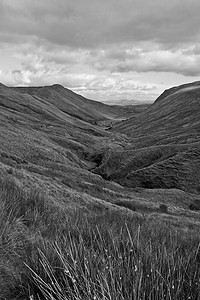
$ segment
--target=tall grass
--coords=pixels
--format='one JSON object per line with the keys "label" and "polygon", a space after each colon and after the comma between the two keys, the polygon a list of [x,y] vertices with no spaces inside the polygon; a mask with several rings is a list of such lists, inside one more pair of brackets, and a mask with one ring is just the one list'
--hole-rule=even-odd
{"label": "tall grass", "polygon": [[65,210],[61,209],[49,200],[35,193],[26,193],[14,184],[9,182],[1,182],[0,199],[0,299],[16,299],[20,297],[27,299],[45,299],[58,300],[71,299],[80,300],[89,299],[98,300],[103,299],[108,300],[170,299],[200,299],[200,239],[198,230],[183,231],[175,228],[166,223],[152,219],[147,219],[114,211],[107,211],[90,215],[79,211],[70,214]]}

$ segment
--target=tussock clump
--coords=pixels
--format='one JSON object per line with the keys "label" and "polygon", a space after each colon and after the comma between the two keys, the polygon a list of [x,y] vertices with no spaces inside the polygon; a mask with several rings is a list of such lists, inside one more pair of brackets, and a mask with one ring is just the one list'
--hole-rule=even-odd
{"label": "tussock clump", "polygon": [[135,207],[134,203],[131,202],[133,201],[119,201],[115,202],[115,204],[121,207],[127,208],[133,211],[136,211],[136,207]]}
{"label": "tussock clump", "polygon": [[195,211],[199,211],[200,209],[200,201],[198,200],[195,201],[189,205],[189,209]]}
{"label": "tussock clump", "polygon": [[152,219],[147,219],[118,211],[105,211],[100,214],[87,214],[80,210],[70,213],[52,203],[48,198],[32,192],[25,193],[13,183],[1,181],[0,190],[1,217],[0,222],[0,299],[16,299],[20,297],[37,300],[42,299],[56,300],[73,299],[107,299],[111,300],[144,299],[170,299],[198,299],[200,287],[199,278],[200,274],[199,267],[199,231],[177,231],[167,223]]}
{"label": "tussock clump", "polygon": [[160,211],[163,213],[168,213],[168,206],[164,204],[160,204],[159,207]]}

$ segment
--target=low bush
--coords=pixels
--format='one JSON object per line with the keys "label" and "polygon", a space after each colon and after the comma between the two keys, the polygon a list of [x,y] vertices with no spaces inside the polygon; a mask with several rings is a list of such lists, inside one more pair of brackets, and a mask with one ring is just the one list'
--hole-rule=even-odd
{"label": "low bush", "polygon": [[160,211],[163,213],[168,213],[168,206],[164,204],[160,204],[159,207]]}

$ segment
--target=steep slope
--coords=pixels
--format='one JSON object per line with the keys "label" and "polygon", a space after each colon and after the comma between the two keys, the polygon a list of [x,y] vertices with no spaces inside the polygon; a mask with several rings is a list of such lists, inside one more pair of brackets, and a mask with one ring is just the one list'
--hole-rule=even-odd
{"label": "steep slope", "polygon": [[[108,149],[114,149],[123,148],[126,143],[126,136],[106,131],[101,127],[82,120],[80,116],[75,117],[76,113],[67,113],[68,109],[73,111],[73,101],[63,96],[66,92],[63,87],[56,87],[60,92],[54,90],[56,86],[41,88],[11,88],[1,85],[0,88],[0,177],[4,179],[8,177],[15,181],[25,190],[33,189],[46,194],[55,201],[59,200],[59,205],[63,204],[72,209],[76,207],[81,207],[85,210],[96,209],[97,207],[104,208],[117,199],[127,197],[130,193],[117,184],[106,181],[100,176],[89,171],[97,165],[96,153],[101,153]],[[81,109],[85,119],[87,110],[93,120],[97,121],[102,117],[103,113],[99,114],[97,107],[106,107],[108,112],[110,108],[105,105],[98,104],[88,100],[90,107],[94,107],[93,111],[89,109],[86,102],[86,109]],[[74,101],[78,107],[79,96]],[[86,101],[80,98],[80,103]],[[60,102],[64,103],[62,108]],[[107,120],[104,115],[103,120]]]}
{"label": "steep slope", "polygon": [[[153,145],[167,143],[181,143],[194,142],[200,138],[200,82],[194,82],[194,83],[182,85],[178,87],[175,87],[166,91],[142,114],[135,118],[131,118],[127,121],[115,126],[114,129],[115,130],[129,134],[137,140],[145,145],[149,144]],[[149,140],[149,142],[145,140]]]}
{"label": "steep slope", "polygon": [[108,179],[130,187],[161,188],[176,188],[195,193],[200,193],[200,95],[200,82],[195,82],[170,89],[166,91],[145,111],[140,115],[114,126],[113,130],[129,134],[131,138],[131,143],[122,150],[115,152],[111,151],[104,159],[101,165],[94,171]]}
{"label": "steep slope", "polygon": [[112,107],[102,103],[84,98],[83,96],[79,95],[64,87],[60,85],[56,84],[55,85],[43,87],[27,87],[29,88],[22,87],[12,88],[16,91],[20,92],[24,94],[30,95],[36,98],[42,99],[49,103],[53,105],[61,111],[66,113],[69,115],[88,122],[95,123],[98,121],[106,119],[112,119],[118,117],[119,113],[123,112],[123,108],[119,107]]}
{"label": "steep slope", "polygon": [[[192,172],[196,172],[196,183],[198,179],[198,164],[194,161],[184,182],[178,181],[179,186],[173,178],[174,162],[169,160],[177,158],[176,170],[185,173],[184,164],[188,164],[199,157],[198,147],[189,149],[190,145],[181,145],[155,146],[143,148],[135,147],[132,140],[124,134],[110,131],[99,125],[109,121],[112,113],[108,106],[106,115],[102,107],[78,97],[70,102],[65,89],[56,86],[41,88],[9,88],[0,84],[0,263],[0,299],[115,299],[132,299],[151,295],[153,299],[162,299],[166,296],[172,299],[184,295],[188,299],[198,299],[199,291],[199,242],[200,214],[199,210],[200,196],[180,190],[186,182],[196,192]],[[106,173],[100,176],[93,171],[104,167]],[[121,112],[115,107],[117,115],[117,123]],[[138,115],[137,108],[132,110],[134,115]],[[158,285],[162,287],[161,292],[156,290]],[[168,172],[165,161],[172,170]],[[166,180],[166,173],[168,174],[168,186]],[[160,178],[155,177],[160,171]],[[166,190],[159,183],[165,184]],[[140,185],[143,188],[132,188]]]}

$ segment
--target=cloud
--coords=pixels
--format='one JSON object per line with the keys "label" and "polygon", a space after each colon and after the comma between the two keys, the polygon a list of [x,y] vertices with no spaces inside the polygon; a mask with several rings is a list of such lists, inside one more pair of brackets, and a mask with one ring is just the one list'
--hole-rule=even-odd
{"label": "cloud", "polygon": [[145,41],[154,41],[167,46],[176,43],[182,43],[194,40],[199,40],[200,36],[198,31],[199,21],[200,2],[197,0],[173,0],[166,2],[158,0],[122,0],[83,0],[70,1],[68,0],[37,0],[33,1],[29,0],[8,0],[1,1],[0,10],[0,27],[2,32],[14,35],[31,35],[55,44],[66,45],[76,47],[92,47],[101,46],[109,44]]}
{"label": "cloud", "polygon": [[157,47],[148,50],[145,47],[141,48],[133,48],[121,47],[121,49],[110,48],[102,53],[100,52],[96,58],[96,62],[94,66],[99,70],[109,70],[113,73],[140,72],[170,72],[184,75],[185,76],[196,76],[200,75],[200,71],[199,67],[200,63],[200,45],[193,47],[185,48],[174,50],[168,50]]}
{"label": "cloud", "polygon": [[198,46],[174,50],[166,50],[148,43],[141,48],[137,47],[128,47],[129,45],[122,44],[119,48],[112,47],[108,47],[100,49],[84,49],[59,46],[49,47],[49,44],[42,45],[31,43],[24,43],[14,46],[14,56],[20,63],[20,68],[15,68],[12,70],[1,70],[0,79],[4,84],[13,85],[47,85],[55,83],[59,83],[69,88],[90,98],[99,99],[97,100],[116,98],[136,99],[141,98],[154,100],[160,92],[159,84],[152,83],[151,80],[144,80],[136,78],[135,74],[143,74],[149,72],[171,72],[194,76],[200,74],[199,68],[200,56],[198,53]]}
{"label": "cloud", "polygon": [[[73,1],[65,0],[34,0],[0,0],[0,80],[6,84],[15,85],[43,85],[59,83],[95,98],[108,97],[114,97],[114,93],[121,97],[135,97],[139,95],[145,95],[151,97],[157,93],[160,87],[160,83],[155,83],[152,74],[162,72],[193,77],[200,75],[200,39],[199,20],[200,2],[196,0],[173,0],[169,1],[153,0],[101,0],[77,0]],[[7,68],[4,66],[7,59]]]}
{"label": "cloud", "polygon": [[83,92],[86,96],[90,98],[94,98],[98,97],[99,100],[114,99],[137,99],[142,97],[146,100],[153,100],[155,97],[156,85],[148,83],[144,84],[142,82],[136,81],[127,76],[111,75],[113,76],[103,76],[94,78],[87,83],[88,84],[81,88],[74,89],[78,92]]}
{"label": "cloud", "polygon": [[21,69],[17,69],[0,72],[0,80],[5,84],[18,86],[23,85],[27,86],[31,85],[35,86],[40,85],[47,85],[55,83],[59,83],[89,98],[101,100],[118,98],[135,99],[143,95],[145,98],[152,99],[152,95],[154,95],[156,91],[156,85],[149,83],[143,83],[132,78],[132,74],[113,74],[104,70],[100,72],[94,68],[94,61],[101,56],[104,51],[88,51],[79,49],[74,52],[70,49],[55,49],[50,52],[47,47],[37,49],[35,46],[25,45],[14,53],[16,57],[21,60]]}

